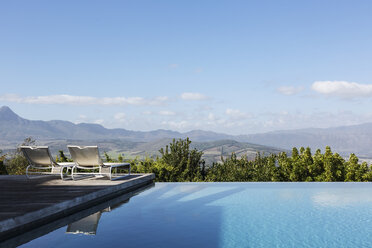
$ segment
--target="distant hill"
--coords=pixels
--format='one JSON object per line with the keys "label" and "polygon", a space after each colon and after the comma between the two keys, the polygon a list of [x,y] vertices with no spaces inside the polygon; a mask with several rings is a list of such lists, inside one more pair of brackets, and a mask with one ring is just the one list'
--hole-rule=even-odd
{"label": "distant hill", "polygon": [[[4,149],[12,147],[21,142],[26,137],[30,136],[43,143],[61,141],[78,141],[82,144],[95,143],[99,140],[107,144],[107,147],[117,147],[112,151],[126,151],[133,155],[147,153],[156,152],[159,146],[162,147],[170,142],[172,138],[184,138],[189,137],[196,146],[204,150],[206,155],[211,153],[210,157],[217,159],[219,150],[228,153],[232,151],[239,153],[248,152],[252,147],[257,146],[255,150],[267,151],[275,147],[280,149],[289,150],[293,147],[310,146],[313,150],[319,148],[324,150],[325,146],[330,145],[333,151],[338,152],[343,156],[347,156],[351,153],[355,153],[360,157],[372,158],[372,123],[350,126],[346,126],[327,128],[322,129],[318,128],[276,131],[258,134],[242,135],[235,136],[221,133],[199,130],[194,130],[189,132],[183,133],[167,130],[156,130],[147,132],[126,130],[127,129],[107,129],[100,125],[87,123],[75,124],[71,122],[59,120],[46,121],[28,120],[21,117],[14,113],[9,107],[4,106],[0,108],[0,147]],[[121,148],[115,145],[116,141]],[[218,142],[222,142],[219,147]]]}
{"label": "distant hill", "polygon": [[254,143],[262,145],[268,145],[281,148],[289,149],[293,147],[309,146],[314,151],[319,148],[324,151],[325,146],[331,146],[332,150],[341,154],[347,157],[350,153],[354,153],[361,157],[372,158],[372,123],[366,123],[360,125],[346,126],[327,128],[316,128],[293,130],[277,131],[259,134],[243,135],[236,137],[236,140],[241,141]]}
{"label": "distant hill", "polygon": [[[239,157],[246,155],[252,160],[256,156],[257,152],[265,154],[279,153],[286,150],[282,149],[279,149],[267,146],[260,145],[234,141],[235,140],[219,140],[217,141],[195,142],[195,141],[191,143],[191,147],[203,152],[203,158],[206,160],[207,164],[218,161],[221,161],[221,156],[225,157],[230,157],[233,152]],[[141,144],[137,146],[132,148],[127,154],[131,156],[154,156],[159,155],[159,149],[164,147],[173,141],[171,139],[163,139],[155,141]]]}
{"label": "distant hill", "polygon": [[[159,150],[172,142],[172,139],[165,138],[159,140],[148,142],[137,142],[120,139],[92,140],[51,140],[47,141],[41,140],[37,140],[37,145],[45,145],[49,146],[53,156],[57,155],[59,150],[63,150],[68,155],[67,145],[98,145],[102,156],[103,152],[107,152],[116,159],[119,154],[124,154],[124,158],[133,158],[137,157],[141,158],[148,157],[155,157],[160,155]],[[191,147],[203,152],[203,158],[208,166],[214,162],[221,161],[221,156],[225,157],[230,157],[232,152],[235,152],[238,157],[245,155],[251,160],[256,156],[257,152],[264,154],[278,153],[286,150],[283,149],[279,149],[271,147],[234,141],[235,140],[219,140],[221,141],[198,142],[192,142]],[[4,153],[14,151],[16,144],[5,147]]]}
{"label": "distant hill", "polygon": [[221,161],[221,155],[223,158],[230,157],[233,152],[239,157],[243,156],[247,156],[249,160],[253,160],[257,154],[257,152],[267,155],[275,153],[275,154],[280,152],[287,151],[284,149],[280,149],[272,147],[242,142],[240,142],[233,140],[217,140],[219,141],[201,142],[196,142],[192,143],[192,146],[197,149],[203,151],[203,157],[206,161],[207,164],[212,162]]}
{"label": "distant hill", "polygon": [[188,137],[195,141],[209,141],[234,137],[233,136],[211,132],[199,131],[194,131],[186,133],[182,133],[168,130],[157,130],[145,132],[137,131],[132,131],[124,129],[107,129],[100,125],[96,124],[85,123],[75,124],[71,122],[58,120],[46,121],[41,121],[29,120],[22,118],[16,114],[7,106],[0,107],[0,144],[11,142],[20,142],[26,137],[31,136],[39,140],[62,139],[86,140],[107,139],[124,139],[132,141],[137,141],[146,142],[158,140],[164,138],[181,138]]}
{"label": "distant hill", "polygon": [[230,156],[233,151],[239,156],[246,155],[252,160],[258,151],[259,152],[268,154],[283,151],[282,149],[276,149],[271,147],[228,140],[235,137],[234,136],[212,132],[199,130],[183,133],[167,130],[158,130],[146,132],[125,130],[126,129],[107,129],[100,125],[86,123],[76,124],[66,121],[57,120],[47,121],[35,121],[22,118],[16,114],[8,107],[5,106],[0,108],[0,147],[5,150],[12,150],[27,137],[32,137],[37,140],[37,144],[50,146],[52,154],[56,155],[60,149],[66,151],[66,145],[70,144],[83,145],[95,145],[99,144],[101,150],[106,151],[115,156],[119,154],[123,154],[127,157],[136,157],[155,156],[159,155],[159,149],[169,144],[173,138],[184,138],[189,137],[192,141],[192,147],[204,152],[204,158],[209,165],[213,162],[220,161],[221,156]]}

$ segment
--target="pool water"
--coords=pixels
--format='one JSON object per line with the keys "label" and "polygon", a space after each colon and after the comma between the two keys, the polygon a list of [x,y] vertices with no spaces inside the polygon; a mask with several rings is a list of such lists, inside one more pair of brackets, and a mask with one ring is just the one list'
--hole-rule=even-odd
{"label": "pool water", "polygon": [[372,183],[159,183],[135,196],[124,204],[114,207],[105,208],[82,219],[69,224],[24,244],[23,247],[185,247],[372,247]]}

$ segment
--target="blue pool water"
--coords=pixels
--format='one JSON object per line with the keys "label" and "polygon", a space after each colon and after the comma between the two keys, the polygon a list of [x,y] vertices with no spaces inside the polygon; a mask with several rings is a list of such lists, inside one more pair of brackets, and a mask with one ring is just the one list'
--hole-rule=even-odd
{"label": "blue pool water", "polygon": [[363,247],[372,247],[372,183],[157,183],[155,186],[140,193],[121,205],[104,209],[33,240],[23,245],[25,247],[170,247]]}

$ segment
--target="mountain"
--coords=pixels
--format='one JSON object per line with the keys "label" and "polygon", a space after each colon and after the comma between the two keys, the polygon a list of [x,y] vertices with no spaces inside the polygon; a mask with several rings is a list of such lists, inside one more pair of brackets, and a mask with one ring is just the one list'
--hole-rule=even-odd
{"label": "mountain", "polygon": [[70,144],[81,145],[95,145],[99,144],[101,150],[106,151],[113,156],[124,153],[125,157],[134,157],[159,156],[159,149],[169,144],[173,138],[184,138],[189,137],[192,141],[192,147],[204,152],[203,158],[205,159],[207,164],[218,161],[223,157],[230,156],[233,151],[238,156],[247,155],[250,159],[254,158],[257,152],[268,154],[281,152],[284,149],[277,149],[272,147],[240,142],[233,140],[234,136],[218,133],[208,131],[196,130],[184,133],[167,130],[158,130],[146,132],[133,131],[122,129],[107,129],[100,125],[84,123],[76,124],[66,121],[55,120],[49,121],[35,121],[23,119],[16,114],[8,107],[5,106],[0,108],[0,147],[6,151],[12,150],[27,137],[32,137],[37,140],[37,144],[50,146],[53,155],[57,154],[59,149],[66,151],[66,145]]}
{"label": "mountain", "polygon": [[58,120],[46,121],[38,121],[23,119],[16,114],[7,106],[0,107],[0,143],[3,143],[7,141],[15,141],[20,142],[26,137],[32,136],[38,140],[61,139],[89,140],[104,139],[124,139],[132,141],[144,141],[148,142],[158,140],[164,138],[183,138],[188,137],[194,141],[212,141],[222,139],[230,139],[234,137],[230,135],[216,133],[207,131],[197,130],[186,133],[182,133],[174,131],[160,129],[146,132],[138,131],[134,131],[123,129],[109,129],[97,124],[85,123],[75,124],[71,122]]}
{"label": "mountain", "polygon": [[[305,129],[276,131],[258,134],[242,135],[235,136],[226,134],[200,130],[194,130],[189,132],[183,133],[167,130],[158,130],[146,132],[121,129],[107,129],[100,125],[96,124],[85,123],[75,124],[71,122],[58,120],[44,121],[27,120],[14,113],[9,107],[4,106],[0,108],[0,144],[3,149],[13,147],[23,141],[25,137],[32,137],[39,141],[64,141],[68,140],[73,141],[78,141],[85,144],[89,141],[94,143],[99,140],[106,142],[108,148],[113,146],[114,140],[119,140],[120,146],[125,146],[122,141],[124,140],[132,147],[125,150],[134,154],[141,154],[152,151],[156,152],[159,146],[167,144],[174,138],[182,138],[189,137],[193,142],[210,143],[214,156],[218,154],[217,150],[226,149],[229,147],[234,147],[234,153],[240,149],[248,149],[249,147],[243,148],[247,144],[254,146],[253,144],[260,145],[259,149],[266,150],[271,150],[266,147],[276,147],[280,149],[289,150],[293,147],[309,146],[313,150],[319,148],[323,150],[328,144],[334,152],[337,152],[344,156],[348,156],[351,153],[356,153],[359,157],[372,158],[372,123],[367,123],[359,125],[335,127],[329,128],[311,128]],[[219,146],[214,142],[221,141],[231,144],[231,142],[246,143],[238,145]],[[149,147],[155,147],[151,150]]]}
{"label": "mountain", "polygon": [[84,123],[76,124],[66,121],[55,120],[49,121],[41,121],[27,120],[20,117],[12,111],[9,107],[4,106],[0,108],[0,142],[9,141],[21,141],[26,137],[31,136],[39,140],[60,139],[100,139],[121,138],[125,139],[146,141],[161,138],[165,136],[170,136],[181,137],[181,134],[177,132],[163,130],[159,130],[148,132],[131,131],[123,129],[107,129],[100,125]]}
{"label": "mountain", "polygon": [[315,128],[292,130],[277,131],[259,134],[245,135],[236,136],[236,140],[241,141],[254,143],[262,145],[268,145],[281,148],[289,149],[292,147],[309,147],[313,150],[320,148],[324,151],[326,145],[331,147],[333,151],[340,153],[342,155],[347,156],[351,153],[356,153],[358,156],[370,158],[372,157],[372,123],[365,123],[365,124],[327,128]]}

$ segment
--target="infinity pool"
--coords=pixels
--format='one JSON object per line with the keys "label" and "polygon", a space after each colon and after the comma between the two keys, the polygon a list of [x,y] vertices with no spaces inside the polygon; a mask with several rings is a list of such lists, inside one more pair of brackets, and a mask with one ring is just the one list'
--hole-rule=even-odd
{"label": "infinity pool", "polygon": [[132,197],[128,201],[104,208],[79,220],[77,220],[24,244],[23,247],[136,247],[338,247],[372,247],[372,183],[158,183],[154,186]]}

